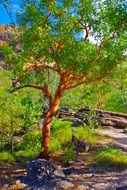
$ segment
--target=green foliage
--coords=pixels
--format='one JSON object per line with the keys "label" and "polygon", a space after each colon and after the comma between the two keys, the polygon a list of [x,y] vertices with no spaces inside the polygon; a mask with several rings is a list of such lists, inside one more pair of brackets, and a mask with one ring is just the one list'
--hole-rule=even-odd
{"label": "green foliage", "polygon": [[54,122],[54,123],[52,127],[52,131],[53,135],[52,138],[54,139],[58,139],[58,140],[61,145],[66,143],[70,141],[72,136],[72,130],[71,125],[72,125],[70,121],[65,121],[57,120],[55,121]]}
{"label": "green foliage", "polygon": [[31,131],[33,132],[29,132],[24,135],[21,142],[19,142],[19,144],[17,146],[19,150],[24,150],[34,152],[39,152],[41,145],[41,135],[40,131]]}
{"label": "green foliage", "polygon": [[15,158],[11,153],[7,152],[3,151],[5,152],[1,152],[0,155],[0,162],[15,162]]}
{"label": "green foliage", "polygon": [[77,138],[81,140],[85,140],[91,144],[96,144],[101,140],[104,138],[98,135],[94,134],[93,130],[89,129],[88,127],[84,127],[80,126],[81,127],[77,127],[73,132],[73,133],[75,136]]}
{"label": "green foliage", "polygon": [[117,149],[109,148],[105,148],[97,155],[96,160],[99,165],[104,166],[110,167],[123,168],[127,166],[127,154],[121,150]]}
{"label": "green foliage", "polygon": [[71,143],[70,144],[70,145],[64,149],[64,157],[63,155],[62,160],[64,163],[68,163],[68,161],[73,160],[76,158],[76,153],[74,145]]}
{"label": "green foliage", "polygon": [[120,112],[127,113],[127,109],[123,101],[123,94],[118,92],[114,92],[110,93],[104,106],[104,109],[111,111],[110,110],[117,112]]}
{"label": "green foliage", "polygon": [[49,150],[49,152],[54,153],[56,153],[62,150],[62,147],[60,141],[59,143],[59,139],[51,139]]}
{"label": "green foliage", "polygon": [[[23,4],[21,13],[18,19],[19,21],[19,40],[22,46],[21,50],[15,57],[15,49],[13,53],[10,52],[10,61],[6,60],[7,63],[11,63],[13,66],[13,77],[15,80],[20,79],[20,83],[17,88],[17,83],[13,86],[15,89],[32,84],[36,85],[36,89],[46,84],[52,95],[56,92],[57,85],[53,85],[54,89],[51,88],[51,83],[58,84],[61,79],[61,75],[65,74],[66,78],[64,83],[66,90],[72,88],[81,84],[81,83],[88,84],[92,82],[98,81],[110,74],[113,71],[114,67],[125,59],[124,53],[126,49],[126,22],[127,14],[126,7],[124,2],[119,3],[112,1],[108,4],[106,0],[101,2],[91,1],[85,2],[79,1],[78,3],[74,1],[70,3],[63,2],[62,6],[59,6],[58,1],[53,1],[50,6],[46,1],[37,1],[33,4],[33,0]],[[58,83],[54,82],[57,77]],[[121,17],[117,15],[123,15]]]}
{"label": "green foliage", "polygon": [[[39,152],[38,152],[31,150],[25,150],[21,151],[22,150],[15,152],[15,156],[16,160],[22,162],[20,163],[25,163],[34,159],[39,155]],[[36,148],[35,149],[36,151]]]}

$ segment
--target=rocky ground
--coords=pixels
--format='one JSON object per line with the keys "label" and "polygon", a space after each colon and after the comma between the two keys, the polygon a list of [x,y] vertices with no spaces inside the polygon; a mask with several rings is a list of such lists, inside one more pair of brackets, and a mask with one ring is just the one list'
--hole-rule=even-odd
{"label": "rocky ground", "polygon": [[[113,171],[109,169],[100,168],[96,166],[92,166],[88,167],[84,166],[80,167],[75,166],[73,167],[64,168],[64,172],[67,177],[70,180],[63,183],[63,188],[60,189],[75,190],[123,190],[127,189],[127,175],[127,170],[121,171]],[[31,189],[26,186],[27,185],[22,184],[18,181],[18,177],[22,175],[22,176],[26,176],[26,169],[22,167],[19,165],[7,165],[5,169],[5,167],[0,167],[1,171],[1,176],[0,181],[1,179],[1,184],[0,189],[3,190],[25,189]],[[41,188],[38,188],[38,190],[41,190]],[[46,190],[46,189],[47,188],[43,189]],[[126,188],[122,188],[125,187],[126,187]]]}
{"label": "rocky ground", "polygon": [[[90,166],[86,165],[83,161],[79,160],[73,162],[71,162],[69,166],[65,168],[66,167],[62,167],[62,169],[64,173],[68,180],[65,180],[59,190],[63,189],[74,190],[127,190],[127,169],[122,171],[109,169],[109,168],[101,168],[96,165],[95,164]],[[17,164],[9,164],[3,165],[1,163],[0,168],[0,189],[3,190],[30,189],[26,185],[19,183],[22,181],[15,181],[19,179],[19,176],[26,176],[26,169],[23,165]],[[113,145],[116,147],[121,148],[125,151],[127,151],[127,135],[125,130],[123,129],[115,129],[111,127],[103,129],[96,130],[96,133],[103,134],[107,135],[107,136],[111,137]],[[40,190],[43,188],[38,188],[34,190]],[[42,189],[46,190],[46,187]]]}
{"label": "rocky ground", "polygon": [[111,138],[112,140],[112,142],[114,145],[115,146],[118,148],[120,148],[125,151],[127,152],[127,129],[117,129],[110,126],[111,127],[106,127],[102,129],[98,129],[97,128],[96,133],[101,135],[105,135]]}

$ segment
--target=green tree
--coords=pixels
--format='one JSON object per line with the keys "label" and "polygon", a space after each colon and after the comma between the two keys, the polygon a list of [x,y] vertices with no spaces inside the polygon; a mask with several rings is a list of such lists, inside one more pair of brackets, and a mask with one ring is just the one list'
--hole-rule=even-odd
{"label": "green tree", "polygon": [[[13,67],[13,83],[11,92],[27,87],[29,87],[41,90],[48,101],[48,109],[45,115],[42,131],[43,135],[41,157],[47,158],[48,154],[50,139],[50,129],[51,123],[57,111],[64,93],[66,91],[82,84],[90,84],[88,83],[99,81],[112,73],[115,67],[127,57],[125,56],[127,37],[126,39],[127,27],[127,10],[126,1],[123,0],[119,1],[110,0],[110,1],[105,0],[101,1],[94,0],[90,1],[86,0],[51,0],[53,1],[44,0],[36,1],[30,0],[23,4],[22,11],[18,18],[20,28],[19,26],[17,29],[19,34],[15,40],[15,45],[12,47],[8,47],[8,50],[6,54],[6,62]],[[15,47],[17,47],[16,40],[22,47],[17,55],[15,52]]]}

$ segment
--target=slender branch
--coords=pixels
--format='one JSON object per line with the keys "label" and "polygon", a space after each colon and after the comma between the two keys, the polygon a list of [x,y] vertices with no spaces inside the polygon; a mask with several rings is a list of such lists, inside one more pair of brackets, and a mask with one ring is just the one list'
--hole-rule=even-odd
{"label": "slender branch", "polygon": [[[36,63],[34,64],[26,64],[28,65],[24,66],[23,71],[26,72],[30,71],[37,68],[48,69],[52,70],[56,72],[57,72],[59,71],[52,66],[47,64],[40,63],[42,62],[40,61],[36,61]],[[56,63],[52,63],[50,64],[54,64]]]}
{"label": "slender branch", "polygon": [[45,83],[44,86],[35,84],[27,84],[25,85],[16,87],[16,88],[9,90],[9,92],[13,93],[11,92],[15,92],[24,88],[32,88],[40,90],[42,90],[46,98],[47,97],[48,98],[50,105],[53,99],[50,91],[49,90],[47,85]]}
{"label": "slender branch", "polygon": [[15,88],[9,90],[10,93],[12,93],[24,88],[32,88],[36,89],[43,90],[44,87],[40,85],[32,84],[26,84],[28,85],[19,86]]}
{"label": "slender branch", "polygon": [[8,10],[8,9],[5,3],[3,3],[3,5],[5,9],[5,10],[10,18],[11,21],[15,28],[15,30],[13,30],[15,33],[18,38],[19,36],[19,35],[16,28],[17,28],[14,20],[12,14],[12,12]]}
{"label": "slender branch", "polygon": [[84,76],[81,81],[75,81],[75,83],[70,82],[69,84],[68,82],[68,87],[67,85],[66,90],[71,89],[83,84],[86,84],[99,81],[103,79],[107,76],[111,74],[112,74],[113,70],[113,69],[107,73],[103,74],[100,75],[94,78],[86,77],[84,80]]}
{"label": "slender branch", "polygon": [[84,28],[85,32],[85,38],[84,36],[85,40],[88,40],[90,35],[91,26],[86,24],[86,22],[84,23],[80,22],[80,23],[82,27],[83,30]]}
{"label": "slender branch", "polygon": [[8,9],[5,3],[3,3],[3,5],[7,13],[10,18],[11,21],[14,26],[16,25],[14,21],[12,16],[12,12],[8,10]]}

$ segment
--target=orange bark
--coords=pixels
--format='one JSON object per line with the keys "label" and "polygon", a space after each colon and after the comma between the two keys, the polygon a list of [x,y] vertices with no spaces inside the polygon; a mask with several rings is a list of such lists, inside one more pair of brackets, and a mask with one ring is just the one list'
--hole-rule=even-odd
{"label": "orange bark", "polygon": [[63,82],[62,80],[58,86],[54,99],[50,104],[49,108],[45,116],[45,117],[42,130],[42,147],[43,151],[41,152],[39,156],[42,158],[47,159],[49,158],[49,153],[50,137],[50,131],[51,123],[58,109],[61,99],[63,93],[65,88],[64,84],[64,80]]}
{"label": "orange bark", "polygon": [[43,151],[40,155],[41,158],[43,158],[47,159],[49,157],[49,153],[50,137],[50,131],[51,123],[53,119],[53,118],[55,115],[58,109],[60,102],[60,98],[61,100],[60,96],[59,99],[58,97],[56,101],[55,99],[55,101],[51,106],[46,114],[43,125],[42,132],[43,139],[42,142]]}

